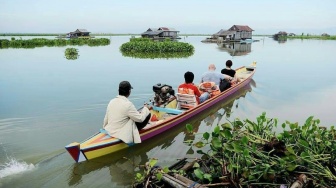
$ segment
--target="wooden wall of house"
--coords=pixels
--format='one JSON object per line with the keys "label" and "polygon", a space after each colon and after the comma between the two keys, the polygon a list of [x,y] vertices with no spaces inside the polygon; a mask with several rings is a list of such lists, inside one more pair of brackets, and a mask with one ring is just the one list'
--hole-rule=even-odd
{"label": "wooden wall of house", "polygon": [[216,39],[220,36],[217,35],[212,35],[211,38]]}
{"label": "wooden wall of house", "polygon": [[168,31],[164,31],[164,32],[160,34],[160,36],[167,37],[177,37],[177,32]]}
{"label": "wooden wall of house", "polygon": [[247,39],[245,38],[251,39],[252,37],[252,32],[244,31],[242,31],[240,36],[242,37],[240,38]]}
{"label": "wooden wall of house", "polygon": [[234,40],[247,39],[251,39],[252,37],[252,32],[245,31],[241,31],[239,32],[235,32],[235,36]]}
{"label": "wooden wall of house", "polygon": [[236,32],[231,36],[234,36],[234,38],[232,39],[236,40],[240,40],[241,38],[241,33],[240,32]]}

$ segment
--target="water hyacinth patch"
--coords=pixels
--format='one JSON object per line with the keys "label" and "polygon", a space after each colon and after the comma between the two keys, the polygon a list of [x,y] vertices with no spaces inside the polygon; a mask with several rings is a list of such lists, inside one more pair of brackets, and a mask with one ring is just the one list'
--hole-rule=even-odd
{"label": "water hyacinth patch", "polygon": [[[193,168],[188,171],[184,172],[185,176],[190,179],[206,186],[233,187],[299,187],[336,187],[336,131],[334,125],[329,128],[319,126],[320,121],[312,116],[308,118],[304,124],[292,123],[287,121],[280,126],[284,129],[280,132],[273,131],[279,126],[277,119],[273,118],[267,118],[265,112],[254,121],[236,119],[215,127],[212,132],[207,132],[203,134],[200,140],[195,140],[194,146],[198,148],[197,153],[204,155],[201,159],[195,159]],[[192,125],[188,124],[186,127],[189,133],[192,134]],[[170,171],[171,177],[175,172]]]}
{"label": "water hyacinth patch", "polygon": [[124,56],[132,57],[137,58],[152,58],[150,59],[159,58],[184,58],[193,55],[194,51],[194,47],[190,44],[181,42],[173,41],[169,39],[167,39],[163,41],[155,41],[151,39],[147,38],[131,38],[130,41],[121,45],[120,50]]}
{"label": "water hyacinth patch", "polygon": [[60,46],[75,45],[82,46],[80,45],[96,46],[100,46],[109,45],[110,43],[110,39],[105,38],[93,39],[72,39],[68,40],[62,39],[53,39],[37,38],[25,40],[12,38],[12,40],[2,39],[0,39],[0,49],[3,48],[26,48],[45,47],[45,46],[50,47],[56,46],[58,47]]}
{"label": "water hyacinth patch", "polygon": [[66,59],[70,60],[74,60],[78,59],[79,54],[78,53],[78,49],[74,48],[67,48],[65,51],[65,55]]}

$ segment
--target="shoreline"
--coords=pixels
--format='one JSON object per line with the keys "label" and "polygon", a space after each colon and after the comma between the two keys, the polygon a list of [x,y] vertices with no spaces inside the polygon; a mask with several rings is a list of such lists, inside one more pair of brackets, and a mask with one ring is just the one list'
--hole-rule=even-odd
{"label": "shoreline", "polygon": [[[65,36],[65,34],[63,33],[0,33],[0,36],[6,37],[34,36],[54,36],[56,37],[61,36]],[[291,39],[308,39],[327,40],[336,40],[336,35],[325,36],[317,35],[297,35],[295,36],[287,36],[282,38],[282,40]],[[123,33],[116,34],[110,33],[93,33],[90,35],[94,37],[97,36],[141,36],[141,34]],[[202,36],[206,37],[208,36],[210,37],[214,34],[180,34],[179,36],[187,37],[190,36]],[[256,34],[251,36],[256,37],[269,37],[271,38],[275,35],[271,34]]]}

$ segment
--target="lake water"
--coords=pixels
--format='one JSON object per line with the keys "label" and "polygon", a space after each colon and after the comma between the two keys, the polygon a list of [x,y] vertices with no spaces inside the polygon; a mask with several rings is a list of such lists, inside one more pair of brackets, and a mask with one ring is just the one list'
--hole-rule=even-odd
{"label": "lake water", "polygon": [[118,153],[77,165],[63,147],[74,141],[82,141],[100,129],[102,125],[106,107],[110,99],[116,96],[119,82],[126,79],[134,86],[130,99],[138,108],[153,94],[152,86],[158,83],[168,84],[175,88],[184,81],[183,75],[187,71],[194,71],[196,84],[200,81],[201,74],[206,71],[209,64],[214,63],[219,71],[225,67],[225,60],[232,59],[235,67],[250,65],[253,61],[257,61],[257,71],[251,84],[218,105],[187,122],[193,124],[196,132],[201,133],[212,130],[214,126],[236,118],[253,120],[263,112],[267,112],[267,117],[278,118],[280,123],[287,121],[303,124],[308,117],[313,115],[317,119],[321,120],[320,124],[328,127],[336,124],[336,95],[336,64],[335,59],[336,41],[308,40],[289,40],[285,42],[279,42],[267,37],[253,37],[261,41],[245,45],[222,46],[212,43],[202,43],[203,37],[182,37],[181,41],[191,43],[195,48],[195,53],[188,58],[176,59],[140,59],[121,56],[119,47],[129,40],[130,36],[110,37],[111,45],[97,47],[75,46],[79,51],[79,58],[75,60],[67,60],[64,54],[66,47],[45,47],[30,49],[0,49],[0,187],[130,187],[134,178],[134,174],[138,169],[132,166],[146,163],[151,158],[159,158],[159,165],[168,166],[176,162],[180,157],[197,157],[195,148],[182,142],[188,140],[197,141],[201,134],[191,136],[186,134],[184,124],[164,134]]}

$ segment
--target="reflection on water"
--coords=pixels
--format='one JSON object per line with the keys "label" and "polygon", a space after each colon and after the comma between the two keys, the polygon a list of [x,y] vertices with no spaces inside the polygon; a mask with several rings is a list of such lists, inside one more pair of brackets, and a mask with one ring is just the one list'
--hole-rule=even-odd
{"label": "reflection on water", "polygon": [[252,44],[253,43],[241,43],[237,42],[239,43],[217,43],[219,51],[225,51],[231,55],[232,56],[242,56],[247,55],[251,52]]}
{"label": "reflection on water", "polygon": [[[196,133],[201,133],[202,135],[205,131],[199,131],[199,130],[202,120],[205,124],[205,126],[213,128],[218,125],[222,124],[223,116],[227,119],[229,119],[234,110],[238,108],[239,106],[237,102],[234,106],[236,100],[240,98],[244,98],[245,97],[247,93],[252,91],[252,87],[250,86],[256,87],[256,82],[252,79],[250,83],[244,87],[239,90],[235,93],[227,98],[221,103],[218,103],[212,107],[209,111],[203,112],[195,117],[197,118],[195,122],[190,124],[194,125],[193,126],[193,134],[188,133],[186,129],[185,131],[186,137],[185,135],[184,141],[188,143],[191,147],[188,152],[191,152],[187,154],[194,154],[197,149],[198,148],[195,148],[194,144]],[[200,139],[196,139],[197,141]]]}
{"label": "reflection on water", "polygon": [[[72,172],[68,180],[68,186],[75,186],[81,184],[84,176],[95,171],[108,170],[111,178],[111,182],[113,182],[114,186],[130,186],[134,179],[135,173],[140,170],[136,167],[144,164],[149,161],[150,157],[149,153],[153,150],[158,150],[162,151],[166,150],[175,151],[184,144],[191,147],[182,155],[191,155],[195,157],[197,148],[192,143],[199,138],[195,138],[202,135],[205,129],[211,129],[215,127],[215,125],[221,124],[223,117],[229,118],[234,108],[239,108],[238,104],[234,105],[236,100],[245,97],[247,93],[252,91],[252,87],[256,86],[253,79],[250,83],[233,94],[220,103],[216,104],[211,108],[186,121],[179,126],[175,127],[164,133],[151,139],[147,140],[140,144],[118,152],[85,162],[73,164],[72,168]],[[185,127],[186,124],[192,124],[194,134],[188,133]],[[173,143],[177,142],[176,137],[184,135],[183,141],[186,143],[178,143],[178,145],[173,145]],[[159,160],[165,160],[160,158]],[[169,159],[170,161],[175,159]]]}
{"label": "reflection on water", "polygon": [[273,37],[273,40],[278,42],[279,43],[286,43],[287,41],[287,37],[277,38]]}

